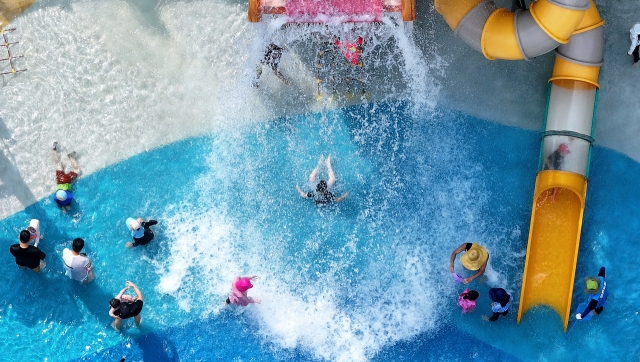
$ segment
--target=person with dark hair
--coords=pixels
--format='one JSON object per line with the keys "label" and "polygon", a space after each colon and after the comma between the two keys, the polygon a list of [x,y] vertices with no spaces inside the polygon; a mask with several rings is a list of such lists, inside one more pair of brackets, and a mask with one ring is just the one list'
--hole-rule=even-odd
{"label": "person with dark hair", "polygon": [[[134,283],[127,281],[126,283],[126,287],[121,290],[119,294],[110,301],[110,307],[109,315],[114,318],[114,320],[111,325],[115,330],[119,332],[122,325],[122,320],[133,317],[137,328],[141,323],[141,318],[140,314],[144,305],[142,293]],[[136,296],[132,297],[124,293],[130,288],[133,288]]]}
{"label": "person with dark hair", "polygon": [[585,309],[575,315],[576,319],[579,320],[588,315],[593,311],[596,314],[600,314],[604,309],[609,293],[605,279],[605,268],[603,265],[600,269],[597,277],[591,277],[585,278],[585,293],[589,294],[589,300]]}
{"label": "person with dark hair", "polygon": [[323,156],[320,157],[318,164],[309,177],[309,182],[311,186],[315,185],[315,191],[311,191],[306,193],[297,185],[295,185],[301,197],[306,198],[312,198],[317,206],[321,206],[333,202],[340,202],[346,198],[349,193],[347,192],[341,196],[336,198],[333,192],[336,180],[335,174],[332,168],[331,161],[331,155],[329,155],[326,160],[326,165],[328,177],[328,181],[320,180],[318,183],[317,178],[321,166],[324,160]]}
{"label": "person with dark hair", "polygon": [[64,248],[62,257],[66,275],[70,278],[78,281],[83,284],[91,282],[95,277],[92,268],[92,263],[85,253],[81,252],[84,246],[84,240],[80,238],[75,238],[72,243],[72,248],[71,250]]}
{"label": "person with dark hair", "polygon": [[465,289],[458,297],[458,304],[462,309],[462,313],[465,314],[472,312],[476,306],[476,300],[479,296],[478,292],[474,290]]}
{"label": "person with dark hair", "polygon": [[19,235],[19,244],[13,244],[10,248],[10,253],[15,257],[16,263],[20,269],[29,268],[37,273],[42,271],[46,266],[46,262],[43,262],[47,255],[35,246],[29,245],[31,238],[31,233],[27,230],[22,230]]}
{"label": "person with dark hair", "polygon": [[54,200],[65,214],[70,209],[73,196],[71,192],[72,188],[71,183],[76,180],[81,171],[79,166],[75,158],[76,153],[72,152],[67,155],[74,169],[73,171],[66,173],[58,152],[59,143],[54,142],[52,147],[55,161],[57,166],[56,171],[56,181],[57,183],[56,190],[53,196]]}
{"label": "person with dark hair", "polygon": [[490,321],[497,321],[500,315],[505,316],[507,315],[510,306],[513,298],[511,294],[502,288],[491,288],[489,291],[489,296],[492,301],[491,306],[493,314],[491,317],[483,316],[483,319]]}
{"label": "person with dark hair", "polygon": [[145,245],[151,241],[155,236],[152,229],[150,227],[159,223],[155,220],[151,220],[146,221],[142,218],[135,219],[131,218],[126,219],[126,223],[130,230],[133,238],[134,242],[128,242],[124,245],[128,248],[135,247],[141,245]]}

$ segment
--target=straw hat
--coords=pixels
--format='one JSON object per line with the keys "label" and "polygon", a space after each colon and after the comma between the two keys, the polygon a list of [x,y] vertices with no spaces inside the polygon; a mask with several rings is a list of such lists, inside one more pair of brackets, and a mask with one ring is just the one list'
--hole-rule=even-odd
{"label": "straw hat", "polygon": [[486,262],[488,258],[488,254],[487,250],[483,247],[476,243],[473,243],[470,249],[465,252],[460,258],[460,262],[466,269],[471,270],[478,270]]}

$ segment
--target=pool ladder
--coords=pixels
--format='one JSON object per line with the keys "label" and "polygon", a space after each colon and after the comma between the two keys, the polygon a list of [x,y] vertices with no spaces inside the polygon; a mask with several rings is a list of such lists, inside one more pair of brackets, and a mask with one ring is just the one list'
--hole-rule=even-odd
{"label": "pool ladder", "polygon": [[20,43],[18,42],[10,42],[8,41],[6,33],[12,31],[17,30],[14,28],[10,28],[8,29],[0,29],[0,34],[2,34],[2,39],[4,43],[0,43],[0,46],[4,46],[7,51],[7,57],[0,60],[0,62],[4,61],[8,61],[11,69],[10,71],[0,72],[0,75],[5,75],[14,74],[26,71],[28,69],[16,69],[14,62],[14,60],[18,59],[23,58],[23,55],[15,56],[11,54],[10,46]]}

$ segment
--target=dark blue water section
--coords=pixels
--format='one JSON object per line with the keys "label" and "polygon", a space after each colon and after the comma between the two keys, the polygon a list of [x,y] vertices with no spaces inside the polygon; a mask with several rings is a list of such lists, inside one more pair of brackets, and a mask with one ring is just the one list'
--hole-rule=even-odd
{"label": "dark blue water section", "polygon": [[[118,361],[124,356],[128,362],[147,361],[162,362],[223,360],[228,361],[243,360],[257,361],[289,361],[310,362],[315,360],[306,353],[298,349],[291,351],[274,350],[273,346],[265,345],[253,334],[242,318],[226,313],[211,319],[193,322],[183,326],[169,328],[160,332],[148,334],[134,338],[121,345],[72,361]],[[371,361],[381,362],[394,361],[398,362],[443,360],[452,361],[517,361],[519,360],[450,325],[447,325],[433,333],[420,335],[408,341],[401,342],[378,353]]]}
{"label": "dark blue water section", "polygon": [[[48,198],[0,222],[4,243],[9,246],[31,217],[40,219],[46,237],[42,244],[49,264],[42,275],[16,269],[9,253],[0,253],[0,261],[7,265],[7,283],[1,285],[1,355],[12,356],[20,351],[30,359],[101,361],[170,361],[225,360],[286,361],[346,360],[363,356],[372,361],[474,360],[487,361],[579,360],[586,358],[625,360],[640,353],[634,339],[640,295],[634,288],[634,236],[639,234],[640,190],[633,185],[640,176],[640,165],[623,155],[597,146],[594,150],[573,304],[583,302],[581,279],[605,264],[613,296],[604,314],[577,326],[566,339],[556,315],[541,307],[526,314],[521,325],[515,323],[539,150],[539,133],[506,127],[444,109],[415,117],[404,103],[383,103],[350,107],[321,114],[285,117],[260,124],[182,141],[130,158],[77,181],[75,210],[64,216]],[[279,301],[273,311],[268,305],[230,308],[202,316],[201,310],[224,299],[226,290],[201,287],[198,278],[216,278],[193,271],[180,281],[178,297],[157,292],[170,259],[183,257],[174,232],[177,224],[186,225],[200,213],[210,220],[220,214],[242,228],[237,237],[223,241],[237,250],[251,250],[268,269],[290,299],[280,304],[279,293],[261,295]],[[447,270],[450,251],[466,241],[481,241],[491,252],[491,268],[486,278],[469,285],[482,294],[476,311],[462,316],[454,301],[463,288],[453,283]],[[351,192],[343,203],[322,209],[299,197],[293,186],[302,185],[321,154],[333,154],[338,180],[336,193]],[[109,328],[108,300],[122,288],[125,280],[137,281],[146,297],[141,329],[127,325],[120,335]],[[83,287],[65,278],[60,255],[74,237],[84,237],[97,274],[96,281]],[[154,243],[131,250],[123,249],[128,237],[124,220],[130,216],[160,217]],[[512,291],[517,301],[509,315],[492,324],[479,318],[489,313],[488,288],[501,285]],[[268,314],[290,309],[292,322],[308,317],[309,327],[276,329]],[[236,265],[212,254],[189,256],[186,261],[203,270],[210,255],[219,272]],[[334,296],[336,313],[315,313],[315,299],[328,290]],[[184,295],[192,299],[191,311],[177,305]],[[354,323],[353,328],[334,328],[329,324]],[[301,302],[295,296],[316,293]],[[23,338],[30,343],[13,343],[13,338]],[[184,232],[200,235],[194,226]],[[320,328],[316,336],[304,329]],[[354,355],[342,353],[353,345]],[[297,341],[283,347],[281,340]],[[251,260],[241,260],[249,270]],[[344,337],[331,339],[333,333]]]}

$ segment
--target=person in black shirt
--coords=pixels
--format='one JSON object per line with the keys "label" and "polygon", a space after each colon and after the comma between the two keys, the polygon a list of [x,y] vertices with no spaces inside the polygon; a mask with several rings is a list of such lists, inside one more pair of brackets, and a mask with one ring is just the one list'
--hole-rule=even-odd
{"label": "person in black shirt", "polygon": [[46,263],[42,260],[46,259],[46,254],[37,247],[29,245],[30,237],[30,232],[26,230],[22,230],[20,233],[19,238],[20,243],[11,245],[10,252],[15,258],[16,262],[20,269],[29,268],[37,273],[41,271],[46,267]]}
{"label": "person in black shirt", "polygon": [[[122,289],[118,295],[110,301],[110,307],[109,315],[114,318],[114,320],[111,325],[115,330],[119,332],[122,325],[122,320],[130,318],[134,318],[135,323],[137,328],[141,323],[141,318],[140,314],[144,304],[143,300],[144,300],[142,293],[134,283],[127,281],[125,289]],[[130,288],[132,287],[137,297],[132,297],[124,293]]]}
{"label": "person in black shirt", "polygon": [[124,245],[128,248],[136,247],[140,245],[146,245],[156,236],[150,227],[158,224],[156,220],[151,220],[146,221],[142,218],[135,219],[131,218],[127,218],[126,222],[131,232],[134,242],[128,242]]}
{"label": "person in black shirt", "polygon": [[309,181],[311,185],[315,185],[315,191],[305,192],[297,185],[295,185],[301,197],[306,198],[312,198],[317,206],[321,206],[331,202],[339,202],[343,200],[348,196],[348,192],[339,197],[335,197],[333,190],[336,180],[334,172],[331,165],[331,155],[329,155],[326,160],[326,164],[328,176],[328,181],[320,180],[318,183],[317,178],[320,167],[325,159],[322,155],[320,158],[318,164],[309,177]]}

